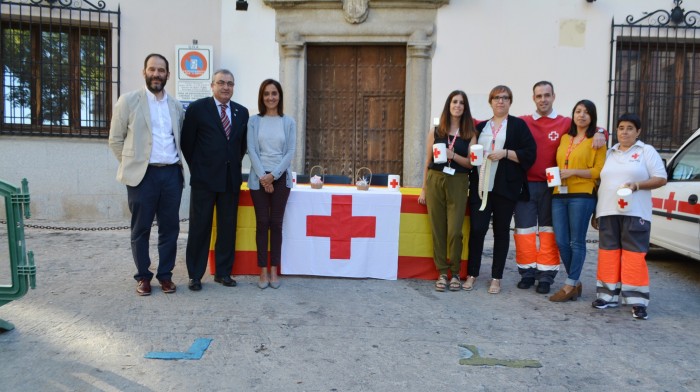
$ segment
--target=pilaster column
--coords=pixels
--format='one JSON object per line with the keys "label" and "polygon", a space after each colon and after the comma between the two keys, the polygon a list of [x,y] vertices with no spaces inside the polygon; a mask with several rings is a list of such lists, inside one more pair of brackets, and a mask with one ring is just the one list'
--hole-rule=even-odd
{"label": "pilaster column", "polygon": [[282,84],[285,96],[285,111],[296,120],[297,126],[296,148],[295,155],[292,162],[292,170],[302,173],[304,168],[305,146],[305,129],[306,99],[305,66],[305,43],[297,32],[293,32],[285,35],[284,39],[280,41],[280,53],[281,57],[280,66],[280,83]]}
{"label": "pilaster column", "polygon": [[408,186],[421,186],[423,179],[423,170],[425,163],[425,138],[430,126],[431,69],[433,43],[424,30],[418,30],[411,35],[407,43],[406,94],[405,104],[404,155],[403,160],[404,174],[403,183]]}

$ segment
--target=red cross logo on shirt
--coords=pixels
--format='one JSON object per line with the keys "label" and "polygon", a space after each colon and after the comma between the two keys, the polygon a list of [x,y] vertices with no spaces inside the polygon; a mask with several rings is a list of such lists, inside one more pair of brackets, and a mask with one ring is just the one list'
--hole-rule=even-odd
{"label": "red cross logo on shirt", "polygon": [[438,148],[434,148],[433,151],[434,158],[438,158],[440,155],[440,150]]}
{"label": "red cross logo on shirt", "polygon": [[399,182],[394,178],[389,184],[391,188],[396,188],[399,184]]}
{"label": "red cross logo on shirt", "polygon": [[331,215],[309,215],[306,219],[306,236],[323,237],[330,237],[330,258],[349,260],[351,257],[351,244],[352,238],[374,238],[376,235],[376,216],[352,216],[352,195],[333,195],[332,200]]}
{"label": "red cross logo on shirt", "polygon": [[551,141],[555,141],[559,139],[559,133],[556,132],[556,131],[551,131],[548,135],[548,137]]}
{"label": "red cross logo on shirt", "polygon": [[623,199],[619,199],[618,202],[619,207],[620,205],[620,209],[624,209],[629,203],[627,202]]}
{"label": "red cross logo on shirt", "polygon": [[637,159],[639,158],[639,153],[634,153],[631,157],[636,160]]}
{"label": "red cross logo on shirt", "polygon": [[548,183],[553,182],[551,181],[555,178],[551,173],[547,172],[546,175],[547,181]]}

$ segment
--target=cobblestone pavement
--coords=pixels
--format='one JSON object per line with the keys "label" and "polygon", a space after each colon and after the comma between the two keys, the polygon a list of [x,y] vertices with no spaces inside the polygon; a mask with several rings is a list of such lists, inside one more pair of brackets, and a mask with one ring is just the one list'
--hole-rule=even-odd
{"label": "cobblestone pavement", "polygon": [[[629,308],[593,310],[596,259],[595,244],[590,244],[583,278],[584,296],[577,302],[553,303],[533,290],[518,290],[512,245],[500,295],[486,293],[491,254],[485,254],[482,273],[473,292],[434,292],[432,281],[410,280],[335,279],[311,277],[284,277],[281,289],[258,290],[255,276],[237,277],[239,287],[225,288],[206,275],[201,293],[187,291],[184,252],[187,226],[183,223],[175,276],[178,292],[165,295],[156,286],[151,297],[137,297],[127,231],[80,232],[27,229],[27,247],[36,253],[38,287],[23,298],[0,307],[0,318],[14,323],[17,329],[0,334],[0,391],[282,391],[504,391],[594,391],[607,390],[700,391],[700,263],[661,252],[653,252],[650,263],[652,298],[647,321],[633,321]],[[198,337],[214,339],[200,360],[163,361],[143,358],[149,351],[186,351]],[[538,368],[459,365],[468,355],[467,345],[475,346],[483,359],[534,360],[542,365]],[[552,289],[554,293],[564,280],[561,273]]]}

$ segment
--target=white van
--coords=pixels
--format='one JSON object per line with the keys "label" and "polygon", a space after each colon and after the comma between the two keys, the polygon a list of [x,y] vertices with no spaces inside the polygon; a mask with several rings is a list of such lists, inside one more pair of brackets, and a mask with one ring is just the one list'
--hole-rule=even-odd
{"label": "white van", "polygon": [[678,253],[700,260],[700,203],[698,199],[700,195],[700,129],[698,129],[681,147],[667,163],[668,181],[666,185],[652,191],[653,212],[651,230],[651,243]]}

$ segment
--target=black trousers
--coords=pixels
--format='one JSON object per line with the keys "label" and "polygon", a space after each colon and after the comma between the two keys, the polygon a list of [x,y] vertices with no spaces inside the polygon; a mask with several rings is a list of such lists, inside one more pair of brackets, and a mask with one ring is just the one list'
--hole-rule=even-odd
{"label": "black trousers", "polygon": [[469,254],[467,274],[475,277],[479,276],[484,246],[484,242],[492,216],[493,218],[493,232],[494,238],[493,257],[491,277],[495,279],[502,279],[510,242],[510,224],[515,208],[516,202],[489,191],[486,208],[479,212],[481,201],[478,196],[470,195],[470,223]]}
{"label": "black trousers", "polygon": [[234,261],[236,236],[237,216],[240,189],[233,189],[229,174],[226,192],[215,192],[207,190],[192,188],[190,199],[190,219],[189,234],[186,251],[186,261],[189,278],[201,280],[206,270],[210,245],[214,210],[216,206],[217,235],[215,245],[216,277],[229,276],[232,272]]}
{"label": "black trousers", "polygon": [[259,267],[264,268],[268,267],[268,238],[270,246],[270,266],[280,266],[281,257],[282,237],[283,220],[287,202],[291,189],[286,187],[286,172],[282,176],[273,182],[274,192],[269,194],[262,187],[258,190],[251,190],[250,193],[254,208],[256,219],[256,236],[257,262]]}
{"label": "black trousers", "polygon": [[158,225],[158,246],[159,262],[156,278],[160,280],[171,280],[176,257],[177,241],[180,229],[179,222],[179,211],[183,186],[182,170],[180,165],[176,164],[161,167],[149,166],[143,179],[137,186],[127,186],[128,207],[131,213],[131,249],[137,271],[133,278],[137,280],[146,279],[150,281],[154,275],[150,270],[151,260],[149,254],[149,243],[152,224],[155,217]]}

